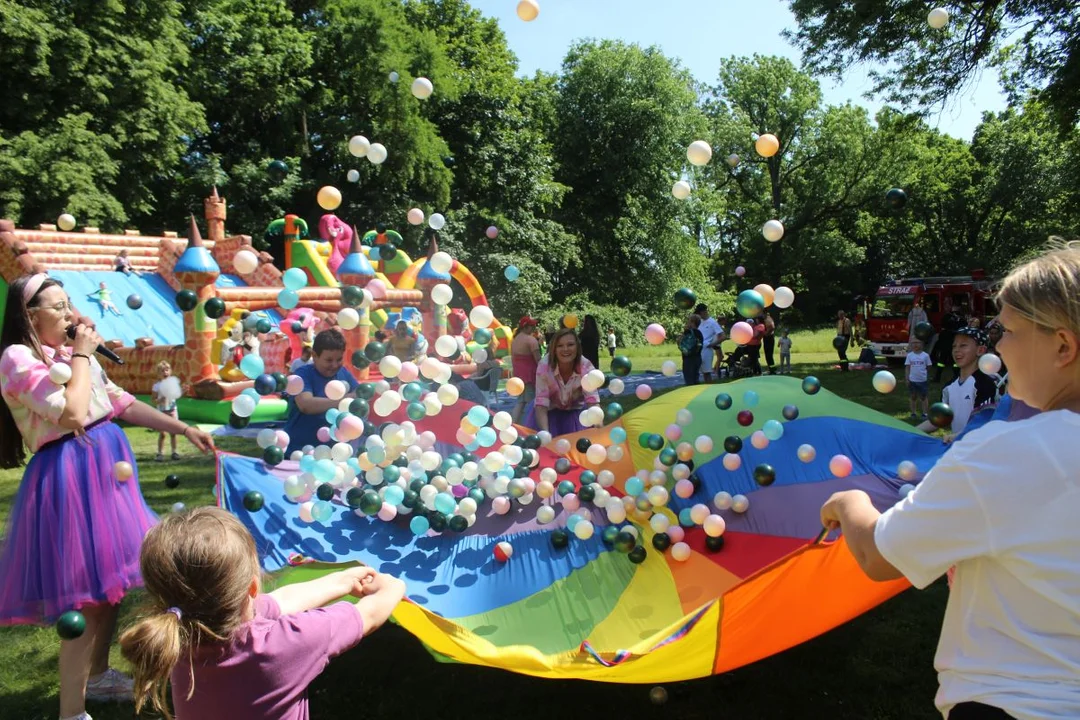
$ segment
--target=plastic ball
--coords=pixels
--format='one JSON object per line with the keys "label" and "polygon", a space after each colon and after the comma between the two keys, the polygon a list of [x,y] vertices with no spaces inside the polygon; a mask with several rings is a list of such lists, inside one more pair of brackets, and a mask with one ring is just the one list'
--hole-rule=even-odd
{"label": "plastic ball", "polygon": [[[738,296],[736,302],[736,309],[739,314],[746,318],[754,318],[761,314],[765,307],[765,301],[761,293],[755,290],[744,290]],[[737,344],[745,344],[748,340]],[[752,337],[752,327],[751,329],[751,339]]]}
{"label": "plastic ball", "polygon": [[776,476],[776,471],[770,464],[762,463],[755,467],[753,473],[755,482],[762,487],[766,487],[771,485],[775,482]]}
{"label": "plastic ball", "polygon": [[738,345],[745,345],[751,342],[754,336],[754,329],[750,324],[743,321],[740,321],[733,324],[730,334],[730,338]]}
{"label": "plastic ball", "polygon": [[578,315],[570,313],[565,315],[561,319],[561,325],[568,329],[576,329],[579,323]]}
{"label": "plastic ball", "polygon": [[906,498],[909,494],[915,490],[915,485],[907,483],[898,488],[898,495],[902,498]]}
{"label": "plastic ball", "polygon": [[770,242],[776,242],[783,238],[785,230],[783,224],[779,221],[774,219],[766,222],[762,228],[762,234],[765,239]]}
{"label": "plastic ball", "polygon": [[129,308],[133,310],[137,310],[141,308],[143,304],[142,298],[137,294],[130,294],[126,299],[126,303]]}
{"label": "plastic ball", "polygon": [[182,512],[185,508],[185,504],[182,502],[175,502],[171,507],[171,512],[176,513]]}
{"label": "plastic ball", "polygon": [[748,410],[742,410],[737,415],[737,421],[742,427],[747,427],[754,423],[754,416],[752,412]]}
{"label": "plastic ball", "polygon": [[795,297],[794,292],[789,288],[785,286],[780,286],[775,289],[773,297],[773,303],[777,308],[784,309],[789,308],[794,303]]}
{"label": "plastic ball", "polygon": [[61,614],[57,620],[55,627],[57,633],[61,639],[68,640],[73,640],[82,636],[86,629],[86,620],[82,613],[77,610],[70,610]]}
{"label": "plastic ball", "polygon": [[647,549],[642,545],[638,545],[631,550],[628,554],[628,559],[635,564],[640,564],[647,559]]}
{"label": "plastic ball", "polygon": [[704,520],[702,524],[705,533],[710,537],[719,537],[723,535],[726,529],[726,523],[723,517],[713,514],[709,514]]}
{"label": "plastic ball", "polygon": [[261,396],[271,395],[277,391],[277,383],[275,379],[272,375],[264,373],[255,378],[254,385],[255,391]]}
{"label": "plastic ball", "polygon": [[617,377],[610,380],[608,384],[608,390],[614,395],[621,395],[625,390],[625,383]]}
{"label": "plastic ball", "polygon": [[737,277],[741,277],[745,276],[746,272],[745,267],[741,266],[737,266],[735,269],[735,273]]}
{"label": "plastic ball", "polygon": [[679,200],[685,200],[689,198],[692,192],[692,189],[689,183],[683,180],[678,180],[673,184],[671,192],[673,197]]}
{"label": "plastic ball", "polygon": [[898,210],[904,208],[907,202],[907,195],[905,191],[899,188],[892,188],[886,192],[886,203],[893,209]]}
{"label": "plastic ball", "polygon": [[469,314],[469,319],[473,326],[479,328],[488,328],[494,320],[494,315],[490,308],[484,305],[479,305],[472,308]]}
{"label": "plastic ball", "polygon": [[296,307],[299,303],[299,296],[296,291],[285,289],[278,293],[277,298],[278,306],[286,310],[290,310]]}
{"label": "plastic ball", "polygon": [[674,361],[669,360],[662,362],[661,370],[662,374],[667,377],[674,377],[678,371],[678,367]]}
{"label": "plastic ball", "polygon": [[872,384],[875,390],[880,393],[885,394],[892,392],[895,388],[897,383],[896,377],[890,372],[886,370],[880,370],[873,377]]}
{"label": "plastic ball", "polygon": [[726,393],[719,393],[714,400],[717,409],[726,410],[732,407],[733,401],[732,397]]}
{"label": "plastic ball", "polygon": [[954,411],[946,403],[940,402],[931,405],[929,409],[928,416],[931,423],[936,427],[942,429],[946,429],[951,427],[954,417]]}
{"label": "plastic ball", "polygon": [[504,270],[504,277],[510,282],[515,282],[519,279],[521,272],[519,268],[513,265],[508,265]]}
{"label": "plastic ball", "polygon": [[660,345],[666,340],[666,331],[662,325],[655,323],[650,323],[645,329],[645,336],[648,343],[652,345]]}
{"label": "plastic ball", "polygon": [[[436,231],[440,230],[445,226],[446,220],[442,214],[438,213],[433,213],[428,219],[429,227]],[[447,267],[444,272],[449,271],[450,267]]]}
{"label": "plastic ball", "polygon": [[348,143],[349,153],[353,156],[358,158],[366,156],[370,150],[371,144],[367,138],[361,135],[351,137]]}
{"label": "plastic ball", "polygon": [[64,385],[69,382],[72,375],[72,370],[70,365],[60,363],[56,363],[50,366],[48,374],[51,381],[57,385]]}
{"label": "plastic ball", "polygon": [[770,419],[763,424],[762,431],[763,435],[770,441],[777,441],[784,435],[784,425],[778,421]]}
{"label": "plastic ball", "polygon": [[745,513],[749,508],[749,500],[746,496],[739,494],[733,496],[732,501],[732,510],[737,513]]}
{"label": "plastic ball", "polygon": [[426,100],[432,95],[434,87],[431,81],[424,77],[418,77],[413,82],[410,89],[413,96],[421,100]]}
{"label": "plastic ball", "polygon": [[373,165],[380,165],[385,162],[388,156],[388,151],[386,147],[379,143],[373,143],[370,148],[367,154],[367,158]]}
{"label": "plastic ball", "polygon": [[117,479],[122,482],[129,480],[134,475],[134,470],[131,464],[125,461],[121,461],[114,464],[114,473]]}
{"label": "plastic ball", "polygon": [[939,30],[945,27],[948,23],[950,18],[948,10],[942,7],[932,9],[928,14],[927,19],[928,24],[932,29]]}
{"label": "plastic ball", "polygon": [[495,559],[500,562],[507,562],[513,554],[513,547],[508,541],[501,541],[495,545],[493,552]]}
{"label": "plastic ball", "polygon": [[646,384],[640,384],[635,389],[635,396],[640,400],[644,401],[649,399],[652,395],[652,387]]}
{"label": "plastic ball", "polygon": [[558,529],[553,531],[550,538],[552,546],[557,549],[562,549],[567,547],[569,543],[569,534],[566,530]]}
{"label": "plastic ball", "polygon": [[715,494],[713,501],[714,506],[719,510],[724,511],[731,509],[733,502],[733,498],[731,494],[725,491],[720,491]]}
{"label": "plastic ball", "polygon": [[281,463],[284,459],[284,451],[275,445],[267,447],[263,451],[263,459],[264,463],[270,466],[275,466]]}
{"label": "plastic ball", "polygon": [[782,409],[782,414],[785,419],[789,421],[793,421],[799,417],[799,408],[794,405],[787,405]]}
{"label": "plastic ball", "polygon": [[821,389],[821,383],[815,376],[807,376],[802,380],[801,387],[803,392],[809,395],[816,395]]}
{"label": "plastic ball", "polygon": [[165,477],[164,482],[165,486],[170,489],[174,489],[179,486],[180,482],[179,476],[174,474],[170,474]]}
{"label": "plastic ball", "polygon": [[767,158],[773,157],[779,150],[780,145],[778,140],[775,135],[769,134],[762,134],[755,142],[755,149],[760,156]]}
{"label": "plastic ball", "polygon": [[829,466],[829,470],[835,477],[842,478],[849,476],[853,469],[853,463],[846,455],[839,454],[830,459]]}
{"label": "plastic ball", "polygon": [[695,166],[700,167],[707,165],[711,160],[713,152],[711,146],[706,142],[702,140],[698,140],[691,143],[687,150],[687,158],[690,163]]}
{"label": "plastic ball", "polygon": [[76,225],[76,218],[72,215],[68,213],[62,213],[57,219],[57,225],[60,230],[67,232],[72,231]]}
{"label": "plastic ball", "polygon": [[263,495],[257,491],[248,491],[243,497],[242,503],[245,509],[250,512],[256,512],[262,509],[265,501]]}
{"label": "plastic ball", "polygon": [[532,22],[538,17],[540,10],[537,0],[520,0],[517,5],[516,12],[519,18],[525,22]]}
{"label": "plastic ball", "polygon": [[679,309],[688,311],[693,309],[697,301],[697,296],[695,292],[688,288],[680,288],[674,293],[673,302]]}
{"label": "plastic ball", "polygon": [[678,562],[684,562],[690,558],[692,551],[688,544],[680,541],[671,546],[670,553],[671,557]]}
{"label": "plastic ball", "polygon": [[336,210],[341,205],[342,199],[341,192],[336,188],[332,186],[324,186],[317,192],[317,201],[320,207],[325,210],[330,211]]}
{"label": "plastic ball", "polygon": [[1002,368],[1002,362],[999,356],[992,353],[986,353],[979,358],[978,365],[979,370],[988,375],[995,375],[999,374]]}
{"label": "plastic ball", "polygon": [[237,273],[244,275],[252,273],[257,269],[259,261],[257,255],[253,252],[249,250],[240,250],[233,256],[233,266]]}
{"label": "plastic ball", "polygon": [[285,271],[282,276],[282,280],[284,287],[290,290],[296,291],[306,287],[308,280],[305,271],[299,268],[290,268]]}
{"label": "plastic ball", "polygon": [[[440,251],[433,254],[428,261],[435,272],[442,274],[446,274],[450,272],[454,262],[452,257],[444,251]],[[435,224],[441,224],[445,223],[445,219],[440,215]]]}
{"label": "plastic ball", "polygon": [[225,313],[226,307],[225,302],[221,299],[217,297],[210,297],[204,304],[203,310],[207,317],[213,319],[219,318]]}
{"label": "plastic ball", "polygon": [[899,463],[897,473],[899,478],[907,482],[915,480],[918,474],[918,467],[914,462],[908,461],[903,461]]}

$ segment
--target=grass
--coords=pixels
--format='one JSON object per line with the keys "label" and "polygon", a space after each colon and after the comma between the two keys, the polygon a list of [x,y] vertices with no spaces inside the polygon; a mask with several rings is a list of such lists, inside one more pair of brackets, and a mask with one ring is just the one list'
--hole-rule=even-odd
{"label": "grass", "polygon": [[[512,712],[516,720],[549,720],[553,716],[657,717],[754,719],[805,718],[908,720],[939,718],[932,701],[937,686],[932,661],[947,592],[943,581],[922,592],[910,590],[853,621],[801,646],[724,675],[665,686],[670,698],[661,708],[650,704],[648,687],[534,679],[497,670],[435,662],[415,639],[396,626],[385,627],[331,665],[310,688],[312,715],[317,718],[394,717],[401,718],[502,717]],[[43,720],[58,716],[57,639],[52,627],[0,628],[0,720]],[[185,447],[182,461],[155,464],[156,434],[139,428],[127,428],[141,471],[142,489],[152,509],[164,514],[176,501],[191,505],[213,503],[214,466]],[[795,375],[815,374],[830,391],[896,417],[907,418],[907,398],[900,391],[884,396],[873,391],[868,371],[844,374],[832,369],[831,356],[819,346],[829,347],[830,333],[793,334],[794,349],[815,351],[793,354]],[[0,521],[5,520],[21,479],[20,471],[0,471]],[[673,345],[628,352],[638,372],[673,356]],[[95,720],[117,720],[135,717],[130,705],[90,705]],[[253,442],[226,437],[218,444],[224,450],[252,454]],[[123,603],[121,626],[132,617],[138,598],[138,592]],[[173,472],[182,481],[176,489],[165,488],[163,478]],[[628,411],[641,403],[630,393],[619,400]],[[117,667],[127,668],[114,647],[113,658]],[[812,592],[803,602],[815,602]]]}

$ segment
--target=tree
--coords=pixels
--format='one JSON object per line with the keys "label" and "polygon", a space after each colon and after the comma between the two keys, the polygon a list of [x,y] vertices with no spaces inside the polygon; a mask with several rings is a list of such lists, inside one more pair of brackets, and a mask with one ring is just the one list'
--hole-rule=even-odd
{"label": "tree", "polygon": [[595,302],[642,306],[654,310],[670,307],[667,300],[680,284],[696,288],[700,294],[709,290],[705,259],[679,221],[677,201],[671,197],[671,184],[681,176],[688,144],[705,128],[690,75],[655,48],[646,49],[618,42],[583,42],[572,47],[564,61],[562,77],[558,80],[557,128],[553,143],[557,163],[556,180],[571,188],[558,215],[563,225],[582,239],[576,265],[556,280],[556,297],[565,297],[586,288]]}
{"label": "tree", "polygon": [[927,107],[941,104],[964,89],[985,67],[999,68],[1005,85],[1021,103],[1033,88],[1053,112],[1063,130],[1074,127],[1080,118],[1080,5],[1072,0],[987,0],[983,2],[941,0],[938,4],[949,12],[949,24],[938,31],[927,24],[928,5],[920,0],[845,2],[837,0],[789,0],[799,28],[787,34],[802,50],[809,70],[839,78],[855,64],[874,63],[884,68],[871,70],[875,93],[885,93],[889,102]]}
{"label": "tree", "polygon": [[81,222],[119,230],[133,217],[151,212],[161,199],[157,183],[177,170],[188,138],[206,128],[201,106],[190,98],[179,83],[189,56],[179,3],[174,0],[74,0],[67,2],[0,3],[0,91],[5,99],[0,109],[0,214],[18,221],[52,218],[65,211],[73,213]]}

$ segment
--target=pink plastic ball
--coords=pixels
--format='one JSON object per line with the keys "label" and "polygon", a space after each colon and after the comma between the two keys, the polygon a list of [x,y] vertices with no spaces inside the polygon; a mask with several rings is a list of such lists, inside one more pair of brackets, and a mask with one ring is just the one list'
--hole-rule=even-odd
{"label": "pink plastic ball", "polygon": [[746,269],[742,266],[738,266],[735,270],[735,274],[739,277],[743,277],[746,273]]}
{"label": "pink plastic ball", "polygon": [[486,233],[487,238],[492,239],[496,239],[499,233],[499,229],[494,225],[487,228]]}
{"label": "pink plastic ball", "polygon": [[377,279],[369,281],[366,288],[371,294],[374,299],[384,299],[386,296],[387,286],[380,280]]}
{"label": "pink plastic ball", "polygon": [[685,538],[685,530],[680,526],[676,524],[673,524],[668,527],[667,532],[673,544],[675,543],[682,542]]}
{"label": "pink plastic ball", "polygon": [[295,375],[293,375],[288,377],[286,388],[287,393],[294,396],[299,394],[302,392],[304,385],[303,379]]}
{"label": "pink plastic ball", "polygon": [[419,376],[419,367],[413,362],[406,361],[402,363],[398,376],[398,380],[403,383],[408,383],[416,380]]}
{"label": "pink plastic ball", "polygon": [[330,440],[330,433],[328,428],[324,426],[324,427],[319,428],[316,434],[317,438],[320,442],[325,443]]}
{"label": "pink plastic ball", "polygon": [[651,386],[643,384],[636,387],[635,394],[638,399],[643,401],[647,400],[651,397],[653,392]]}
{"label": "pink plastic ball", "polygon": [[289,435],[283,430],[276,430],[274,444],[280,448],[285,449],[289,446],[290,439]]}
{"label": "pink plastic ball", "polygon": [[122,482],[126,481],[133,476],[133,468],[131,464],[122,460],[114,465],[114,471],[118,480]]}
{"label": "pink plastic ball", "polygon": [[682,428],[677,424],[670,424],[665,429],[664,435],[670,442],[676,442],[682,437]]}
{"label": "pink plastic ball", "polygon": [[658,345],[663,343],[666,338],[666,331],[662,325],[656,323],[652,323],[646,327],[645,332],[646,341],[653,345]]}
{"label": "pink plastic ball", "polygon": [[468,488],[463,485],[455,485],[451,487],[451,492],[455,497],[459,499],[465,497],[468,493]]}
{"label": "pink plastic ball", "polygon": [[570,493],[562,498],[563,507],[568,511],[573,512],[580,508],[580,499],[576,494]]}
{"label": "pink plastic ball", "polygon": [[851,474],[853,467],[852,461],[846,456],[841,454],[835,456],[830,460],[829,467],[831,473],[838,478],[844,478]]}
{"label": "pink plastic ball", "polygon": [[731,329],[730,337],[737,345],[744,345],[748,343],[753,339],[754,333],[752,326],[745,322],[741,321],[734,324]]}
{"label": "pink plastic ball", "polygon": [[[506,515],[511,509],[511,503],[509,498],[505,496],[497,496],[492,502],[492,508],[497,515]],[[464,486],[455,486],[460,487],[464,488]]]}
{"label": "pink plastic ball", "polygon": [[394,520],[398,513],[396,506],[384,502],[378,513],[378,518],[386,522]]}
{"label": "pink plastic ball", "polygon": [[694,485],[689,479],[684,479],[678,481],[675,485],[675,494],[680,498],[686,499],[692,496],[694,492]]}
{"label": "pink plastic ball", "polygon": [[757,430],[751,436],[751,443],[753,447],[759,450],[763,450],[767,448],[769,444],[769,440],[762,430]]}
{"label": "pink plastic ball", "polygon": [[358,439],[363,434],[364,428],[363,420],[359,417],[354,415],[348,415],[337,427],[336,433],[340,440],[347,442]]}
{"label": "pink plastic ball", "polygon": [[723,463],[724,468],[730,471],[738,470],[742,464],[741,457],[736,454],[728,453],[723,456],[722,464]]}

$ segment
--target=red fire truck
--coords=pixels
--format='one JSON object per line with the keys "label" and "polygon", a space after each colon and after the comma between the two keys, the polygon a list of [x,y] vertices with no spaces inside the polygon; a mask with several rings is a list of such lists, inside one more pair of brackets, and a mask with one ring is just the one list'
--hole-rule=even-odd
{"label": "red fire truck", "polygon": [[877,289],[873,298],[862,297],[857,320],[862,319],[871,350],[888,361],[903,360],[907,353],[909,336],[908,315],[916,301],[920,301],[934,330],[940,332],[947,305],[963,318],[976,317],[981,319],[983,327],[997,314],[992,297],[992,282],[986,279],[983,271],[975,270],[970,276],[909,278],[895,280]]}

